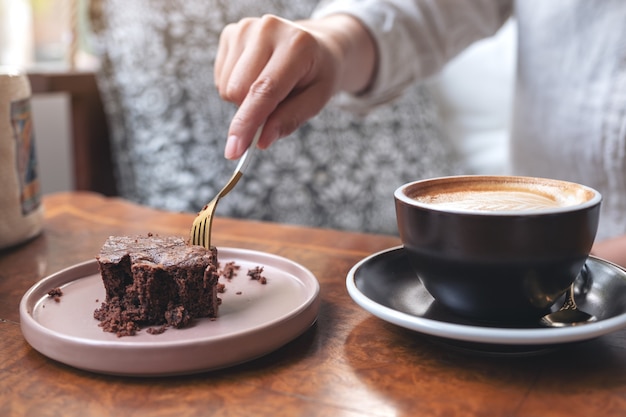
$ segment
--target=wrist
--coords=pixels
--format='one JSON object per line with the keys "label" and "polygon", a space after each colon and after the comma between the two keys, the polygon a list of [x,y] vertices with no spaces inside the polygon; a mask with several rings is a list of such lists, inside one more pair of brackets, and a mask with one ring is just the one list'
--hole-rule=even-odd
{"label": "wrist", "polygon": [[368,89],[374,80],[377,53],[375,43],[367,28],[356,18],[346,14],[335,14],[316,20],[305,21],[304,27],[317,34],[318,38],[325,43],[336,61],[338,70],[336,92],[342,91],[354,94],[362,93]]}

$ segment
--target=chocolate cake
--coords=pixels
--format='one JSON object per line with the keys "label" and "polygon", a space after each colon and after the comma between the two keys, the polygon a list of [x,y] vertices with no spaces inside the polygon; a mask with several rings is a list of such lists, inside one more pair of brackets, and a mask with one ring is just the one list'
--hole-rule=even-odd
{"label": "chocolate cake", "polygon": [[135,237],[121,236],[108,237],[97,258],[107,297],[100,307],[94,311],[94,317],[101,321],[100,326],[106,331],[115,333],[119,336],[134,335],[140,328],[152,325],[181,328],[186,326],[195,318],[205,317],[216,318],[219,301],[217,295],[218,289],[217,252],[215,248],[208,250],[200,246],[192,246],[180,237],[161,237],[148,235]]}

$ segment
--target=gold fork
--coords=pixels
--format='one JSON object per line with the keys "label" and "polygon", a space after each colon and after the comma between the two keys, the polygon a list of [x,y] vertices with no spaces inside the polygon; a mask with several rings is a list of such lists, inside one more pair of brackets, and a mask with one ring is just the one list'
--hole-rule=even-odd
{"label": "gold fork", "polygon": [[239,160],[233,174],[226,184],[216,196],[216,197],[207,204],[203,208],[198,214],[193,223],[190,233],[190,244],[195,245],[203,246],[210,250],[211,236],[211,229],[214,214],[218,201],[232,190],[242,176],[250,161],[251,152],[255,149],[264,126],[263,123],[258,129],[251,144]]}

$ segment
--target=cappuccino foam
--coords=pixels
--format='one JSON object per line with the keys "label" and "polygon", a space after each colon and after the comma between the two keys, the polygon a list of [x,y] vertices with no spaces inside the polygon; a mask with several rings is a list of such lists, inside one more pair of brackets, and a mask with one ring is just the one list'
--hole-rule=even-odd
{"label": "cappuccino foam", "polygon": [[570,204],[566,201],[561,201],[550,195],[543,194],[522,190],[517,191],[509,190],[486,190],[484,191],[466,191],[444,192],[437,194],[422,195],[414,197],[416,200],[426,204],[435,205],[439,208],[444,209],[466,210],[473,211],[524,211],[562,207]]}
{"label": "cappuccino foam", "polygon": [[486,212],[552,211],[593,202],[600,199],[599,194],[594,190],[579,184],[563,181],[529,177],[503,176],[460,176],[458,177],[445,177],[419,181],[411,183],[396,190],[396,197],[400,199],[406,199],[408,203],[414,202],[421,205],[426,205],[439,210]]}

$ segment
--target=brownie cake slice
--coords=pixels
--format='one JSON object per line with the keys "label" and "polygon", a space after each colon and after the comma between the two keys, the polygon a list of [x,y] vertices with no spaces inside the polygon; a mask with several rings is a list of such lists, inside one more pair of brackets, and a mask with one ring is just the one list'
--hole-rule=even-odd
{"label": "brownie cake slice", "polygon": [[192,246],[180,237],[158,237],[150,234],[146,236],[113,236],[109,237],[96,257],[106,292],[106,297],[100,308],[95,310],[94,317],[100,321],[100,326],[106,331],[115,333],[119,336],[133,335],[142,327],[156,325],[180,328],[187,326],[193,318],[206,317],[213,318],[217,316],[219,300],[217,296],[218,272],[217,252],[216,248],[208,250],[200,246]]}

